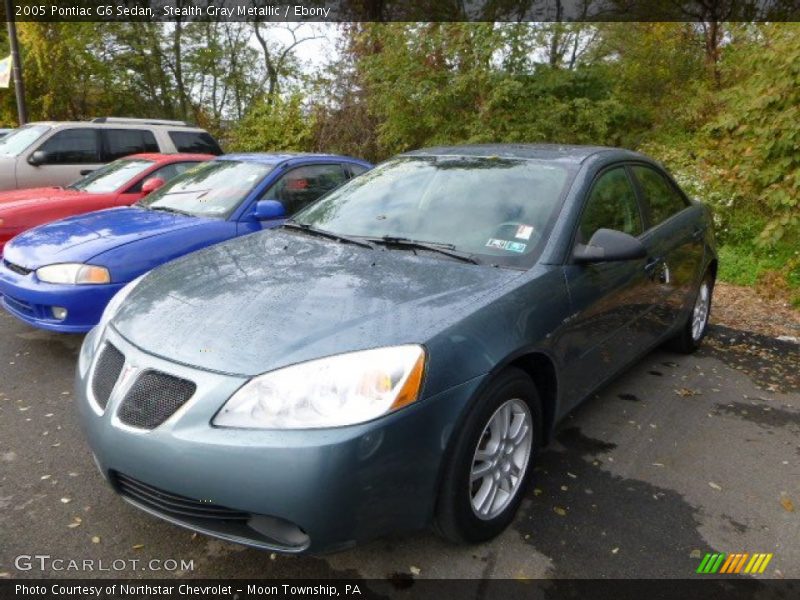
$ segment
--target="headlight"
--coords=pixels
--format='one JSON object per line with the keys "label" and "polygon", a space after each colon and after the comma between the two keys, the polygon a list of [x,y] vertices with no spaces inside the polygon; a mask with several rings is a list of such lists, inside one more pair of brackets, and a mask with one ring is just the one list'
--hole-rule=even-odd
{"label": "headlight", "polygon": [[225,427],[271,429],[302,429],[336,427],[369,421],[416,401],[422,384],[425,356],[424,349],[416,344],[354,352],[311,361],[283,368],[254,378],[237,391],[226,403],[213,420],[214,425]]}
{"label": "headlight", "polygon": [[110,273],[105,267],[90,265],[67,263],[44,266],[36,270],[36,276],[42,282],[58,284],[106,284],[111,282]]}

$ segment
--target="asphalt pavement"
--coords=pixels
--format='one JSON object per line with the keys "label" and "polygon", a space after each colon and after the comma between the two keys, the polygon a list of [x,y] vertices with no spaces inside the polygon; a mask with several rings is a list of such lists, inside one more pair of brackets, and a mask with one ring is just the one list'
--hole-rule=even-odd
{"label": "asphalt pavement", "polygon": [[691,578],[706,552],[774,553],[763,577],[800,578],[800,346],[715,326],[707,345],[692,357],[657,350],[568,417],[561,425],[556,440],[542,453],[533,482],[514,524],[495,541],[478,546],[454,546],[424,531],[380,539],[341,553],[322,556],[286,556],[250,549],[188,532],[135,510],[115,495],[97,472],[78,424],[72,391],[75,362],[82,338],[42,332],[25,326],[0,310],[0,577],[75,577],[284,578],[307,577],[390,578],[394,581],[422,578]]}

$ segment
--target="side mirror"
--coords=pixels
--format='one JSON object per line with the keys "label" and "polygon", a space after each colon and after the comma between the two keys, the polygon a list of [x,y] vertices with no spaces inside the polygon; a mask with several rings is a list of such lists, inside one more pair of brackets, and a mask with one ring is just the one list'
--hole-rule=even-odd
{"label": "side mirror", "polygon": [[578,244],[573,253],[573,260],[577,263],[581,264],[597,262],[607,262],[633,260],[645,258],[647,254],[645,246],[636,238],[624,232],[608,229],[599,229],[594,234],[587,245]]}
{"label": "side mirror", "polygon": [[143,184],[141,189],[142,193],[146,195],[160,188],[166,183],[164,179],[157,177],[153,177],[146,180]]}
{"label": "side mirror", "polygon": [[37,150],[30,155],[27,162],[33,166],[38,166],[43,164],[47,162],[48,158],[48,153],[42,150]]}
{"label": "side mirror", "polygon": [[286,215],[285,207],[280,201],[274,200],[264,200],[256,202],[254,215],[257,220],[270,220],[284,218]]}

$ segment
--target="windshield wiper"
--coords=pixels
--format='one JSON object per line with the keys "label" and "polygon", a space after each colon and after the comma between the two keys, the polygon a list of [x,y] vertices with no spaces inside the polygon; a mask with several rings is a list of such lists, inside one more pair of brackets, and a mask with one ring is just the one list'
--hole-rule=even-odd
{"label": "windshield wiper", "polygon": [[308,224],[290,220],[285,222],[282,226],[284,228],[292,229],[333,240],[343,243],[348,243],[359,246],[372,249],[372,245],[364,241],[332,232],[316,228]]}
{"label": "windshield wiper", "polygon": [[394,246],[412,249],[421,249],[439,253],[455,259],[474,264],[480,264],[478,260],[471,254],[456,250],[454,245],[446,243],[430,242],[420,241],[402,237],[388,236],[384,236],[379,238],[365,238],[374,243],[390,246]]}
{"label": "windshield wiper", "polygon": [[150,210],[156,211],[160,211],[187,216],[196,216],[189,212],[174,208],[165,206],[157,206],[155,207],[144,207]]}

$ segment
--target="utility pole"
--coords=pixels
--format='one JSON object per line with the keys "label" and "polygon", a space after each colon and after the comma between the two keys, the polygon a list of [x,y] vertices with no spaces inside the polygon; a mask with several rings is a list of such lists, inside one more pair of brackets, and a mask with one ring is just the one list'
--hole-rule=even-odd
{"label": "utility pole", "polygon": [[22,72],[13,8],[11,0],[5,0],[5,4],[8,32],[11,50],[12,62],[12,68],[18,114],[19,126],[27,124],[27,112],[25,102],[24,86]]}

